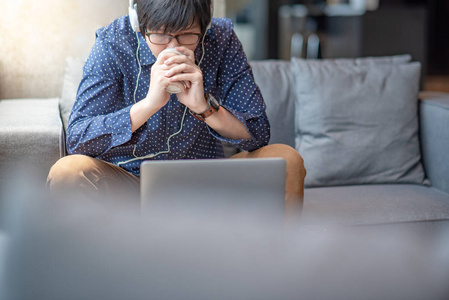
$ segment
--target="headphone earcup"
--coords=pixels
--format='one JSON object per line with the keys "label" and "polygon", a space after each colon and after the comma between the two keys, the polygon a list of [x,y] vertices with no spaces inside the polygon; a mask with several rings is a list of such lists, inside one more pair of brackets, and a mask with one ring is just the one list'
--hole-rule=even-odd
{"label": "headphone earcup", "polygon": [[135,3],[134,7],[129,6],[129,17],[132,29],[136,32],[140,32],[140,28],[138,19],[137,10],[137,6]]}

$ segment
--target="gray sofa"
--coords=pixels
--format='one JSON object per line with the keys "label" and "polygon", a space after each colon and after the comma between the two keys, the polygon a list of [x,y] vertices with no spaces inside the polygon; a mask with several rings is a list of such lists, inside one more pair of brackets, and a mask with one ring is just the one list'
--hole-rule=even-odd
{"label": "gray sofa", "polygon": [[[284,143],[296,148],[303,155],[308,172],[306,185],[303,220],[307,222],[333,222],[350,225],[397,224],[431,227],[448,226],[449,217],[449,95],[437,93],[421,93],[422,99],[418,101],[419,76],[419,64],[410,62],[410,57],[405,55],[386,58],[376,58],[353,60],[348,59],[321,61],[292,60],[292,62],[276,60],[252,62],[254,75],[267,104],[267,112],[272,128],[271,143]],[[42,99],[11,99],[0,100],[0,182],[4,185],[21,166],[33,173],[43,183],[50,167],[60,157],[65,155],[64,134],[64,120],[72,103],[82,62],[72,62],[67,65],[63,94],[60,98]],[[356,73],[356,81],[343,83]],[[317,105],[323,98],[333,102]],[[364,106],[374,104],[371,108],[363,110]],[[385,108],[385,103],[397,103]],[[317,102],[312,107],[308,105],[313,101]],[[397,126],[398,118],[403,124]],[[357,105],[351,103],[355,98]]]}

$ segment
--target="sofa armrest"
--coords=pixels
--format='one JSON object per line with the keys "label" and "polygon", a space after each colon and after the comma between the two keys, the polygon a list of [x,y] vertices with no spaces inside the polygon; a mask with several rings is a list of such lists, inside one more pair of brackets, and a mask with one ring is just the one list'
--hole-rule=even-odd
{"label": "sofa armrest", "polygon": [[449,194],[449,94],[445,93],[425,92],[420,94],[420,132],[423,162],[427,176],[434,187]]}
{"label": "sofa armrest", "polygon": [[63,154],[63,149],[61,149],[63,133],[63,128],[59,110],[59,98],[49,98],[47,99],[9,99],[0,101],[0,184],[13,175],[21,171],[21,168],[26,168],[26,172],[30,173],[37,177],[39,181],[44,182],[50,168]]}

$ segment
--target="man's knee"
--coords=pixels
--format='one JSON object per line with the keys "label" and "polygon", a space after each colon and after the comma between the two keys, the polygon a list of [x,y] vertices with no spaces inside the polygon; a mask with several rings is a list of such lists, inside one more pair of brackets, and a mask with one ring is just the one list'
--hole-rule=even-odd
{"label": "man's knee", "polygon": [[303,179],[305,178],[306,174],[306,170],[304,165],[304,161],[301,155],[295,149],[288,145],[284,144],[271,144],[250,152],[242,152],[235,155],[230,158],[266,158],[279,157],[285,159],[287,166],[287,170],[290,174],[292,171]]}
{"label": "man's knee", "polygon": [[302,157],[299,152],[295,149],[287,145],[277,144],[280,148],[280,152],[283,153],[284,157],[288,163],[289,162],[291,163],[290,164],[295,166],[298,167],[301,172],[305,177],[306,173],[306,170],[304,165],[304,161]]}
{"label": "man's knee", "polygon": [[77,182],[78,177],[81,176],[87,172],[93,167],[92,162],[92,158],[82,155],[70,155],[62,158],[57,161],[51,168],[48,175],[47,180],[47,186],[51,189],[57,188],[58,186],[62,185],[67,188],[73,183]]}
{"label": "man's knee", "polygon": [[287,163],[287,166],[293,166],[299,170],[300,170],[301,174],[305,177],[306,173],[306,170],[304,166],[304,161],[302,157],[297,150],[288,145],[284,144],[273,144],[264,147],[266,152],[271,156],[276,157],[280,157],[285,159]]}

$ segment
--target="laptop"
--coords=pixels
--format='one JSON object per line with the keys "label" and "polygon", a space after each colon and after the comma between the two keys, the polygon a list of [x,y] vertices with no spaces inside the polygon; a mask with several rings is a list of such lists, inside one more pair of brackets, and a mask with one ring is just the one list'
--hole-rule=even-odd
{"label": "laptop", "polygon": [[160,211],[174,213],[193,213],[210,215],[212,213],[219,214],[223,216],[234,215],[264,217],[276,217],[283,216],[284,206],[286,163],[283,158],[257,158],[245,159],[214,159],[146,161],[141,164],[141,203],[143,212]]}

